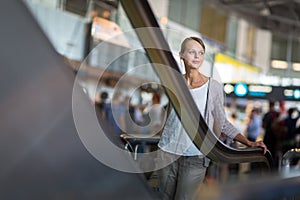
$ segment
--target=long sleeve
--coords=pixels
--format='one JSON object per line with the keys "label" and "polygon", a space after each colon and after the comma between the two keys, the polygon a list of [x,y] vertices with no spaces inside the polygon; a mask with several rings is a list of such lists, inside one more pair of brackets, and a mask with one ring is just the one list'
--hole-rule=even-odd
{"label": "long sleeve", "polygon": [[236,136],[239,132],[238,129],[233,126],[227,119],[224,108],[224,96],[223,89],[221,84],[215,81],[215,83],[212,88],[213,89],[216,96],[213,98],[214,99],[209,102],[214,104],[213,114],[214,120],[214,131],[218,134],[222,133],[226,135],[230,138],[232,139],[236,137]]}

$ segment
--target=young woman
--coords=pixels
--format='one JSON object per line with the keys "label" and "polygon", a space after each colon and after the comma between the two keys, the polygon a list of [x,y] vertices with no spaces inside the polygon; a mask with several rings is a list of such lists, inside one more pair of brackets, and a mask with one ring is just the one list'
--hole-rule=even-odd
{"label": "young woman", "polygon": [[[181,124],[173,108],[170,113],[165,125],[160,141],[158,145],[161,150],[160,159],[167,160],[175,160],[170,165],[158,171],[159,181],[159,189],[162,195],[163,199],[178,199],[182,200],[187,199],[191,199],[194,192],[203,181],[205,177],[206,170],[208,166],[207,160],[204,154],[198,150],[196,146],[192,142]],[[199,72],[199,69],[204,62],[205,46],[202,40],[196,37],[189,37],[182,42],[180,56],[184,64],[186,73],[183,76],[190,91],[201,114],[204,118],[210,129],[215,132],[222,132],[230,138],[251,147],[258,146],[263,148],[265,153],[267,149],[263,142],[254,142],[250,141],[245,137],[232,125],[226,119],[223,101],[223,89],[221,84],[215,80],[206,76]],[[175,157],[179,159],[174,159]]]}

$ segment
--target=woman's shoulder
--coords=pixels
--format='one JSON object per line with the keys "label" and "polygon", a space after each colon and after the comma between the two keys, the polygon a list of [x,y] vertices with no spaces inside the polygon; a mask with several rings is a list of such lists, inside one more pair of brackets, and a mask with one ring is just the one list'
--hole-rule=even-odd
{"label": "woman's shoulder", "polygon": [[210,78],[210,83],[211,87],[215,88],[219,88],[222,87],[222,83],[221,83],[215,79],[211,77]]}
{"label": "woman's shoulder", "polygon": [[210,91],[214,91],[213,92],[209,92],[210,96],[212,96],[214,98],[218,96],[223,96],[223,86],[220,82],[213,78],[210,78],[209,89]]}

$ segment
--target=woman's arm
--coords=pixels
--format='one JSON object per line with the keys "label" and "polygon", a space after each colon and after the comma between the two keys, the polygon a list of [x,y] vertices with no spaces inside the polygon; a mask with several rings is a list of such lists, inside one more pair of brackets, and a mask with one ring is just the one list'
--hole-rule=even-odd
{"label": "woman's arm", "polygon": [[223,133],[229,137],[229,138],[234,139],[236,136],[240,131],[229,122],[226,116],[226,114],[224,108],[224,97],[223,88],[221,84],[214,80],[212,80],[211,87],[212,92],[211,93],[212,97],[211,95],[210,103],[213,104],[212,108],[213,108],[212,112],[214,120],[214,132],[218,135],[221,133]]}
{"label": "woman's arm", "polygon": [[250,141],[244,136],[227,120],[224,108],[224,96],[222,88],[220,84],[219,85],[215,85],[214,90],[216,97],[213,102],[214,104],[214,114],[215,122],[218,123],[221,130],[221,132],[225,133],[226,135],[243,144],[249,147],[262,147],[264,151],[264,153],[266,153],[267,149],[266,145],[261,141],[255,142]]}

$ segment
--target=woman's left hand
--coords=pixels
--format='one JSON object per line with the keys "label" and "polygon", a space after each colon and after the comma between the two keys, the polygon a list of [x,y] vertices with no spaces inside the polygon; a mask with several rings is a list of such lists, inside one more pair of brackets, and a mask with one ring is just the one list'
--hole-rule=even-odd
{"label": "woman's left hand", "polygon": [[254,142],[251,142],[249,146],[254,147],[262,147],[264,151],[264,155],[265,154],[267,150],[267,146],[262,142],[264,141],[258,141]]}
{"label": "woman's left hand", "polygon": [[249,140],[244,136],[240,133],[234,138],[234,139],[239,142],[246,145],[246,146],[251,147],[262,147],[264,152],[264,154],[265,154],[267,150],[267,146],[262,142],[264,141],[259,141],[253,142]]}

